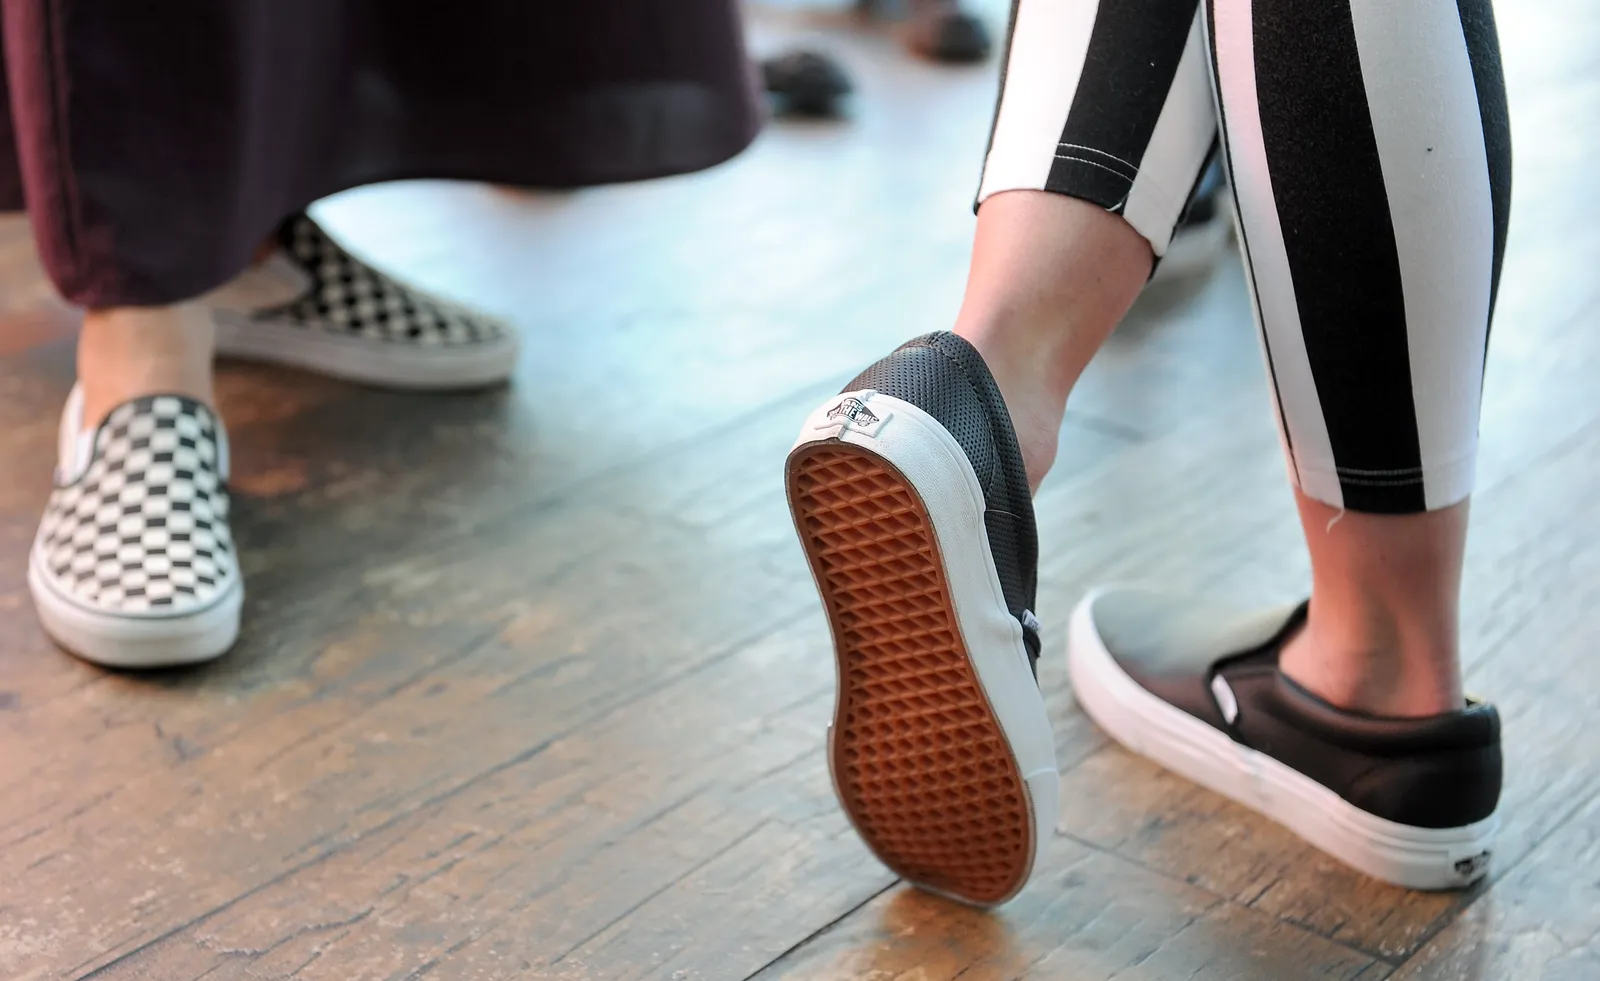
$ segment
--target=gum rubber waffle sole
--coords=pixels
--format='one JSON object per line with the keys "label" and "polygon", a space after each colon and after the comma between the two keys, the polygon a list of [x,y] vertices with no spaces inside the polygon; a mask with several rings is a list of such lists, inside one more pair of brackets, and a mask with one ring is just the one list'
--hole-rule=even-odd
{"label": "gum rubber waffle sole", "polygon": [[831,622],[838,661],[839,688],[830,743],[830,763],[840,801],[866,843],[889,868],[913,884],[975,904],[1001,903],[1021,888],[1031,871],[1034,846],[1033,811],[1019,767],[972,665],[960,631],[932,521],[920,496],[904,476],[883,458],[846,442],[827,441],[802,445],[788,460],[789,495],[797,527]]}

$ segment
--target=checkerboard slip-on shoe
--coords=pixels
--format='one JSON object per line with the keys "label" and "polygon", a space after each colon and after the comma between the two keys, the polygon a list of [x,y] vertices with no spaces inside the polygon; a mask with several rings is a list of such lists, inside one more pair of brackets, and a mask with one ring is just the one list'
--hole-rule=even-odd
{"label": "checkerboard slip-on shoe", "polygon": [[303,213],[287,219],[279,229],[277,247],[268,257],[205,298],[216,325],[218,353],[226,357],[280,364],[379,387],[416,390],[463,390],[504,383],[513,372],[519,347],[518,337],[507,324],[405,284],[377,270],[350,254]]}
{"label": "checkerboard slip-on shoe", "polygon": [[81,391],[75,387],[62,417],[57,478],[30,555],[28,581],[42,627],[64,648],[82,658],[112,668],[150,668],[203,662],[225,654],[238,636],[243,588],[229,525],[227,435],[212,410],[192,398],[173,395],[146,396],[121,404],[92,432],[83,431]]}
{"label": "checkerboard slip-on shoe", "polygon": [[1363,873],[1408,888],[1435,890],[1465,887],[1487,874],[1495,835],[1502,774],[1499,717],[1493,705],[1472,699],[1459,711],[1423,718],[1380,718],[1338,709],[1297,685],[1277,668],[1281,648],[1304,626],[1306,605],[1241,615],[1212,603],[1113,587],[1090,594],[1074,612],[1069,639],[1069,669],[1080,705],[1106,732],[1132,750],[1279,823],[1320,849]]}
{"label": "checkerboard slip-on shoe", "polygon": [[934,333],[911,341],[866,371],[808,417],[787,462],[787,489],[792,516],[831,625],[838,670],[838,693],[828,752],[837,795],[871,851],[896,873],[919,887],[977,905],[995,905],[1015,895],[1028,880],[1056,821],[1059,785],[1053,736],[1034,672],[1040,641],[1034,605],[1038,540],[1023,458],[998,388],[977,350],[953,333]]}

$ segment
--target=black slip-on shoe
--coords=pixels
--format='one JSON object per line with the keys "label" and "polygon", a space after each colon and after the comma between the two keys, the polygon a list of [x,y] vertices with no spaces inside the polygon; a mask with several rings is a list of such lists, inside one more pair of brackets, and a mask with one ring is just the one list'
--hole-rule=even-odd
{"label": "black slip-on shoe", "polygon": [[1038,541],[1023,458],[998,388],[978,352],[961,337],[941,332],[914,339],[871,367],[808,417],[785,468],[791,512],[830,621],[838,665],[838,695],[829,738],[831,768],[839,801],[870,848],[892,870],[917,886],[981,906],[1004,902],[1025,885],[1057,817],[1059,784],[1052,731],[1034,673],[1040,640],[1034,606]]}
{"label": "black slip-on shoe", "polygon": [[1174,598],[1127,587],[1095,591],[1074,612],[1069,639],[1069,669],[1079,703],[1106,732],[1130,749],[1287,827],[1313,845],[1362,872],[1404,887],[1433,890],[1465,887],[1488,873],[1502,776],[1499,715],[1491,704],[1471,699],[1460,711],[1422,718],[1380,718],[1337,708],[1300,687],[1278,669],[1279,653],[1305,623],[1306,605],[1242,615],[1203,601]]}

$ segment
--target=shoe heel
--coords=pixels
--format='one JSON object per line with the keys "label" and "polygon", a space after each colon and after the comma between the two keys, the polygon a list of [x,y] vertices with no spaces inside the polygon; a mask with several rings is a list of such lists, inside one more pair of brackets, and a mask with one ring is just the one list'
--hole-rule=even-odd
{"label": "shoe heel", "polygon": [[1033,867],[1038,836],[1034,795],[1046,803],[1039,810],[1053,814],[1057,803],[1055,771],[1024,777],[965,646],[933,524],[923,500],[907,478],[884,458],[859,444],[827,440],[799,445],[787,461],[788,490],[794,521],[819,588],[834,636],[839,688],[830,742],[830,765],[841,804],[864,840],[885,865],[915,885],[976,905],[992,905],[1007,900],[1025,884]]}

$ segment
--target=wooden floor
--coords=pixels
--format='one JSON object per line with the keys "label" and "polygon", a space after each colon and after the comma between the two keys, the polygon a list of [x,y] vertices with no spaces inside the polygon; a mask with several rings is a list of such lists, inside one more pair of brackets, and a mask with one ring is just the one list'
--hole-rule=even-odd
{"label": "wooden floor", "polygon": [[[1147,296],[1084,380],[1069,413],[1059,465],[1039,498],[1047,655],[1042,666],[1064,771],[1063,814],[1035,884],[1003,911],[986,916],[901,888],[850,833],[830,791],[822,751],[834,680],[824,621],[784,511],[780,461],[804,411],[906,335],[950,325],[961,290],[995,67],[947,71],[907,63],[884,37],[840,39],[862,89],[849,122],[775,124],[746,156],[715,172],[648,185],[552,196],[446,184],[388,185],[328,201],[320,214],[352,244],[401,272],[512,318],[528,339],[513,388],[479,397],[403,398],[268,369],[225,368],[220,395],[236,452],[237,525],[249,587],[246,636],[229,658],[202,670],[141,676],[107,674],[63,656],[39,633],[24,585],[25,556],[49,483],[56,413],[72,379],[72,314],[50,300],[19,222],[5,224],[0,258],[0,977],[142,979],[889,979],[1576,981],[1600,980],[1600,401],[1600,28],[1584,0],[1516,0],[1499,10],[1515,120],[1516,196],[1487,391],[1465,617],[1469,688],[1499,701],[1506,720],[1505,825],[1492,884],[1463,895],[1417,895],[1362,880],[1275,827],[1110,745],[1077,708],[1066,683],[1061,641],[1071,604],[1097,580],[1136,577],[1267,601],[1299,595],[1307,582],[1239,268],[1231,260],[1204,282]],[[768,11],[757,22],[758,51],[821,26]]]}

